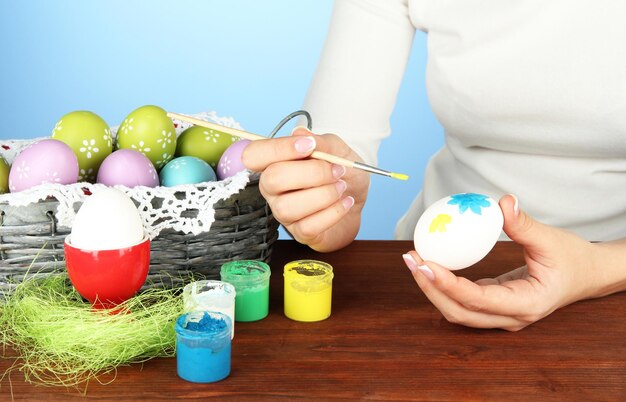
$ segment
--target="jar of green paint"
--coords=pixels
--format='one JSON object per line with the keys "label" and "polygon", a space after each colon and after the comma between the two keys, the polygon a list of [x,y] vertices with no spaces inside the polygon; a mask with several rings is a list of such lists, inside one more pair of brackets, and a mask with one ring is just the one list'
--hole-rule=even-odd
{"label": "jar of green paint", "polygon": [[270,267],[265,263],[261,261],[251,260],[240,260],[229,262],[222,265],[220,274],[222,281],[232,284],[235,288],[236,293],[235,300],[235,321],[240,322],[247,322],[260,320],[264,318],[268,315],[269,303],[269,289]]}

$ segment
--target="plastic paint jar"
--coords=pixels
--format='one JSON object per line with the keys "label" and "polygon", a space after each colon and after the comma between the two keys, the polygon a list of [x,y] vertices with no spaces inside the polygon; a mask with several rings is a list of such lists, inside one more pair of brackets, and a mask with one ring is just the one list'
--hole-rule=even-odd
{"label": "plastic paint jar", "polygon": [[284,268],[284,312],[287,317],[296,321],[311,322],[324,320],[330,316],[331,312],[332,288],[333,271],[331,265],[320,261],[310,260],[297,260],[286,264]]}
{"label": "plastic paint jar", "polygon": [[178,318],[175,325],[176,337],[176,348],[177,372],[180,378],[195,383],[210,383],[224,379],[230,374],[231,364],[231,340],[232,324],[230,318],[225,314],[217,312],[205,312],[199,311],[184,314]]}
{"label": "plastic paint jar", "polygon": [[242,322],[247,322],[260,320],[264,318],[268,315],[269,303],[269,287],[270,267],[265,263],[261,261],[251,260],[240,260],[226,263],[221,268],[221,280],[229,283],[234,286],[236,291],[235,306],[235,321]]}
{"label": "plastic paint jar", "polygon": [[207,311],[220,312],[228,315],[232,323],[232,331],[231,338],[234,338],[234,327],[235,303],[236,291],[232,284],[216,280],[202,280],[189,283],[183,288],[183,303],[185,312],[202,311]]}

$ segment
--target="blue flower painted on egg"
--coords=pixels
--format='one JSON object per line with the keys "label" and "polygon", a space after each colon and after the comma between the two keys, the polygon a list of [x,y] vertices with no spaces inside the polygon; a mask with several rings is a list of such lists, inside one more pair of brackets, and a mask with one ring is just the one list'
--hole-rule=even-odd
{"label": "blue flower painted on egg", "polygon": [[480,194],[472,193],[465,193],[463,194],[457,194],[450,196],[451,200],[446,204],[453,205],[458,205],[459,209],[459,213],[463,213],[469,209],[474,213],[481,216],[481,208],[487,208],[492,204],[487,200],[488,196]]}

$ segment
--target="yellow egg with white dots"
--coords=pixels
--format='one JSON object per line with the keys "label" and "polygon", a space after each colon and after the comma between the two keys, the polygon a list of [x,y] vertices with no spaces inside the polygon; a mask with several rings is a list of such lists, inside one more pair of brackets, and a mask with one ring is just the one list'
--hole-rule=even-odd
{"label": "yellow egg with white dots", "polygon": [[9,189],[8,182],[10,170],[10,166],[2,156],[0,156],[0,194],[3,194],[9,192]]}
{"label": "yellow egg with white dots", "polygon": [[240,138],[220,131],[198,126],[192,126],[181,133],[177,141],[176,156],[193,156],[203,160],[209,164],[215,170],[222,155],[230,145],[239,140]]}
{"label": "yellow egg with white dots", "polygon": [[464,193],[442,198],[427,208],[418,221],[414,233],[414,243],[415,249],[423,260],[434,262],[450,270],[459,270],[475,264],[487,255],[493,247],[501,234],[504,220],[502,212],[497,201],[485,195],[473,193]]}
{"label": "yellow egg with white dots", "polygon": [[157,170],[159,170],[173,159],[176,146],[176,136],[174,124],[168,116],[166,111],[158,106],[150,105],[145,105],[134,110],[124,119],[117,132],[117,149],[131,149],[139,152],[145,155],[152,163]]}
{"label": "yellow egg with white dots", "polygon": [[51,138],[65,143],[73,150],[77,157],[79,165],[79,181],[95,182],[99,168],[104,159],[112,152],[112,143],[111,130],[105,121],[98,115],[90,111],[73,111],[62,116],[58,121],[52,131]]}

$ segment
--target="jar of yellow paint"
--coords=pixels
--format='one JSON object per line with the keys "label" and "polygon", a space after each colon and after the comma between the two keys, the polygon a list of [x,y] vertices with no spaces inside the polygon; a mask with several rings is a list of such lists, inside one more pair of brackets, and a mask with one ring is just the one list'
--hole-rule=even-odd
{"label": "jar of yellow paint", "polygon": [[333,273],[332,266],[324,262],[313,260],[298,260],[287,263],[284,268],[284,312],[287,317],[296,321],[309,322],[320,321],[329,317],[331,313],[332,285]]}

